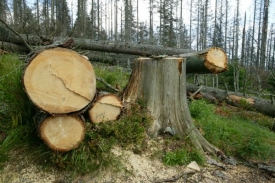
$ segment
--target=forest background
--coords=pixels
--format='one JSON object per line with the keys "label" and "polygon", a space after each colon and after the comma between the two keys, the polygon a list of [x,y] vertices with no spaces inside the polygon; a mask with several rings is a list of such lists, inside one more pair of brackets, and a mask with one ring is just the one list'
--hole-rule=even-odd
{"label": "forest background", "polygon": [[[180,0],[124,0],[122,1],[110,0],[1,0],[0,5],[0,18],[17,31],[22,34],[32,34],[47,37],[70,37],[86,38],[98,41],[104,41],[110,44],[117,42],[122,42],[132,44],[146,44],[180,48],[192,50],[202,50],[212,46],[222,47],[228,55],[229,61],[229,72],[226,74],[232,76],[222,81],[228,83],[231,90],[237,91],[241,91],[253,89],[262,92],[263,89],[270,92],[274,91],[275,81],[275,60],[274,62],[275,47],[274,2],[267,0],[252,0],[248,1],[240,0],[233,1],[223,0],[190,0],[186,1]],[[202,84],[217,86],[221,83],[217,75],[203,76]]]}

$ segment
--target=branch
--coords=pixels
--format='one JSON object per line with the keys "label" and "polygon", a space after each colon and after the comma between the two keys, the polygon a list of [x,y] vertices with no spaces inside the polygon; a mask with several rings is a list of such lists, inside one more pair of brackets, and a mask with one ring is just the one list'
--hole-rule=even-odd
{"label": "branch", "polygon": [[7,24],[5,23],[7,22],[3,21],[0,17],[0,22],[2,22],[8,29],[16,34],[22,41],[31,53],[33,50],[27,42],[22,38],[18,32],[13,29]]}
{"label": "branch", "polygon": [[121,91],[115,88],[109,84],[102,78],[97,76],[96,79],[97,80],[103,83],[104,84],[109,88],[117,92]]}

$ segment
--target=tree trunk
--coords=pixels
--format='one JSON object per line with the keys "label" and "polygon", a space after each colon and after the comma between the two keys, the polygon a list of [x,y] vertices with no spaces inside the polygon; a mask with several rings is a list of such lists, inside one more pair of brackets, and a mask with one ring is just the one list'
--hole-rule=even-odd
{"label": "tree trunk", "polygon": [[[271,116],[275,117],[275,105],[272,100],[270,100],[249,96],[251,97],[246,97],[242,94],[238,92],[228,92],[225,90],[210,87],[204,86],[203,86],[199,93],[201,98],[202,97],[211,102],[223,102],[223,101],[231,105],[238,106],[242,106],[246,108],[244,109],[251,110],[255,110],[261,113]],[[192,93],[197,91],[200,87],[194,84],[188,83],[187,86],[187,91]]]}
{"label": "tree trunk", "polygon": [[39,108],[51,114],[59,114],[75,112],[83,109],[93,100],[96,90],[96,77],[92,66],[90,62],[74,51],[58,47],[56,48],[42,51],[34,55],[25,69],[23,77],[23,81],[26,92],[33,103]]}
{"label": "tree trunk", "polygon": [[0,49],[3,49],[7,51],[15,53],[19,53],[20,54],[29,52],[29,49],[27,47],[12,43],[8,42],[0,42]]}
{"label": "tree trunk", "polygon": [[52,116],[48,117],[41,122],[38,127],[39,131],[39,134],[41,138],[46,144],[49,148],[55,151],[61,152],[65,152],[73,149],[78,147],[81,142],[83,141],[85,134],[85,125],[83,121],[80,117],[73,115],[65,115],[67,116],[62,116],[54,117]]}
{"label": "tree trunk", "polygon": [[160,133],[164,132],[168,128],[172,130],[174,134],[176,134],[184,138],[189,137],[190,139],[198,150],[202,151],[204,150],[213,153],[217,151],[211,144],[209,144],[199,132],[192,121],[187,103],[186,92],[186,59],[182,58],[169,57],[162,59],[140,58],[135,60],[133,70],[128,84],[123,93],[123,101],[129,103],[134,103],[139,100],[143,101],[147,108],[151,113],[154,119],[153,125],[148,130],[148,134],[153,137],[155,137]]}
{"label": "tree trunk", "polygon": [[123,105],[121,101],[116,95],[112,94],[102,94],[104,95],[99,95],[93,104],[91,108],[88,112],[90,120],[94,123],[100,123],[102,122],[116,120],[120,114],[122,110]]}

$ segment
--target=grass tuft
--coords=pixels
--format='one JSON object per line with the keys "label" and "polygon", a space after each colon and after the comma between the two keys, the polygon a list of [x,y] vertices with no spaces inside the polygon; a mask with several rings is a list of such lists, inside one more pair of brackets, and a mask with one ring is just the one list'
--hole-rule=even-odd
{"label": "grass tuft", "polygon": [[[275,152],[275,134],[265,127],[260,126],[260,124],[255,122],[253,119],[256,119],[260,120],[257,115],[254,117],[249,118],[243,114],[246,112],[233,111],[228,115],[230,108],[226,110],[222,109],[222,110],[227,111],[227,116],[222,116],[215,113],[215,105],[209,104],[203,100],[199,100],[197,101],[193,101],[190,106],[190,110],[193,118],[194,118],[196,125],[203,133],[206,139],[211,143],[223,150],[227,155],[231,155],[244,160],[270,160],[274,158]],[[266,120],[269,118],[265,116]],[[250,117],[251,117],[252,113],[250,113]]]}

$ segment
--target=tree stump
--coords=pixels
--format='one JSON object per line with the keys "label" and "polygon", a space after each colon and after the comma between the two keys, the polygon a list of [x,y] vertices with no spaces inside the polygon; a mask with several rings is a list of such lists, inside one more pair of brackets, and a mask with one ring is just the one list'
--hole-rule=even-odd
{"label": "tree stump", "polygon": [[154,118],[153,126],[148,131],[148,135],[155,137],[160,133],[164,132],[167,129],[171,129],[173,133],[183,137],[188,136],[198,150],[202,151],[205,150],[213,154],[218,150],[210,144],[205,139],[199,132],[192,121],[187,102],[186,89],[186,59],[182,58],[168,57],[162,59],[140,58],[135,60],[133,70],[128,84],[123,93],[123,102],[133,103],[141,99]]}
{"label": "tree stump", "polygon": [[77,53],[71,50],[57,47],[58,48],[49,49],[42,51],[32,57],[24,72],[23,79],[25,90],[32,102],[39,108],[51,114],[59,114],[75,112],[83,109],[93,100],[96,90],[96,77],[91,63],[86,59]]}
{"label": "tree stump", "polygon": [[104,95],[99,95],[99,96],[95,101],[91,108],[88,112],[90,120],[94,123],[100,123],[105,121],[109,121],[116,120],[120,114],[122,109],[123,105],[121,101],[116,95],[112,94],[108,94]]}
{"label": "tree stump", "polygon": [[44,119],[38,127],[39,129],[39,134],[42,140],[46,143],[48,147],[55,151],[62,152],[64,152],[77,148],[84,138],[85,134],[85,126],[83,120],[79,117],[75,115],[69,115],[67,116],[61,116],[55,117],[51,116]]}

